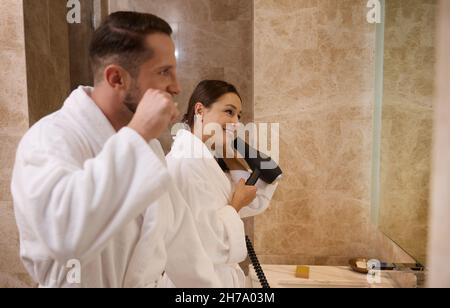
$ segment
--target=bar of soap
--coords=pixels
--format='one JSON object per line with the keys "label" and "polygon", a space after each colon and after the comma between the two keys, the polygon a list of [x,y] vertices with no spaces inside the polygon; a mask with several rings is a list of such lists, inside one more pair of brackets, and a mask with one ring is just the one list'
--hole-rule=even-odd
{"label": "bar of soap", "polygon": [[296,277],[299,278],[305,279],[309,279],[310,273],[310,268],[307,266],[297,266],[296,273]]}

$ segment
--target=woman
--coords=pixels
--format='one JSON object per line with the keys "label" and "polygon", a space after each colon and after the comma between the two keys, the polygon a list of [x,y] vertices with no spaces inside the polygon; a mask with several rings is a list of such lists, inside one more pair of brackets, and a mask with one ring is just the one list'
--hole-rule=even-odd
{"label": "woman", "polygon": [[[169,171],[192,210],[203,245],[215,265],[215,269],[225,288],[236,288],[245,287],[245,276],[238,264],[246,259],[247,255],[245,239],[244,225],[241,218],[256,215],[266,210],[276,188],[277,184],[269,185],[259,181],[256,186],[245,186],[245,181],[250,175],[244,160],[240,160],[236,158],[223,158],[226,168],[221,168],[215,156],[218,148],[226,148],[229,141],[233,141],[233,127],[239,124],[242,107],[241,97],[234,86],[223,81],[206,80],[200,83],[195,90],[190,100],[188,110],[185,119],[188,129],[179,130],[171,151],[167,157]],[[213,125],[219,126],[220,132],[215,137],[216,143],[209,147],[205,146],[213,136],[198,127],[206,128]],[[170,277],[164,277],[161,286],[166,287],[174,287],[170,282]]]}

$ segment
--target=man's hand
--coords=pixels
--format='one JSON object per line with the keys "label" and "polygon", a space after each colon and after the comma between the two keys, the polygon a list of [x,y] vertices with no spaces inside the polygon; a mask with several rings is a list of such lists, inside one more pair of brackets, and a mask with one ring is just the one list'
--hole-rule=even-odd
{"label": "man's hand", "polygon": [[134,130],[142,136],[147,141],[160,137],[165,130],[176,120],[179,115],[179,113],[171,95],[169,93],[159,90],[149,89],[144,95],[139,105],[133,118],[129,124],[128,127]]}

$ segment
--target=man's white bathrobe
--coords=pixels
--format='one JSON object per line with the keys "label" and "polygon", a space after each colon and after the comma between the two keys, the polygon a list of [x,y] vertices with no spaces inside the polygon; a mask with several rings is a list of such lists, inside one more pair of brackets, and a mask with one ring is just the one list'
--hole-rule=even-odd
{"label": "man's white bathrobe", "polygon": [[[269,185],[265,184],[260,181],[257,184],[258,188],[257,199],[250,205],[242,209],[239,215],[230,204],[235,190],[235,184],[242,178],[247,179],[251,174],[243,171],[224,173],[212,154],[203,142],[187,130],[180,130],[177,135],[171,151],[167,157],[169,171],[192,210],[203,244],[215,266],[216,271],[224,287],[229,288],[245,287],[245,276],[238,264],[246,259],[247,255],[244,226],[242,218],[256,215],[266,211],[278,184]],[[171,277],[169,273],[161,284],[162,287],[178,286],[172,279],[173,285],[170,281]]]}
{"label": "man's white bathrobe", "polygon": [[[147,143],[133,130],[125,127],[117,133],[90,97],[91,88],[80,87],[71,94],[61,110],[41,120],[25,135],[18,149],[12,184],[16,218],[20,233],[22,259],[28,272],[41,287],[155,287],[164,270],[182,287],[220,287],[220,281],[215,274],[213,266],[202,246],[192,215],[183,198],[170,178],[162,149],[158,141]],[[81,283],[76,285],[76,266],[77,261],[81,266]]]}

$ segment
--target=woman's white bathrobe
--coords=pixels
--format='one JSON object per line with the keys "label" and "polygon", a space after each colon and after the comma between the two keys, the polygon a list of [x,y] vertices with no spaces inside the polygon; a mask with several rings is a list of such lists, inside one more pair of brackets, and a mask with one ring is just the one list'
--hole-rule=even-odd
{"label": "woman's white bathrobe", "polygon": [[[165,270],[182,287],[220,287],[213,265],[203,248],[191,213],[182,196],[172,181],[168,172],[163,151],[158,141],[147,143],[132,129],[124,128],[117,133],[104,115],[88,95],[93,89],[80,87],[69,96],[62,109],[38,122],[22,139],[17,154],[12,183],[12,190],[18,227],[20,232],[21,256],[26,268],[35,281],[42,287],[142,287],[155,286]],[[81,282],[77,284],[76,266],[78,261],[81,266]]]}
{"label": "woman's white bathrobe", "polygon": [[[245,276],[238,264],[246,259],[247,253],[245,238],[244,225],[241,218],[257,215],[266,210],[278,184],[268,185],[258,181],[258,188],[257,198],[251,205],[245,208],[238,214],[234,208],[229,205],[235,190],[234,186],[242,178],[247,179],[251,174],[245,171],[229,173],[224,173],[215,159],[203,142],[187,130],[180,130],[177,135],[171,151],[167,157],[169,171],[182,193],[193,213],[204,247],[215,265],[215,269],[224,287],[233,288],[245,286]],[[170,273],[161,287],[179,286],[170,283]]]}

